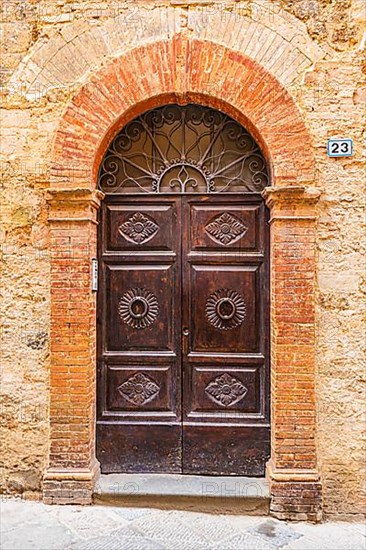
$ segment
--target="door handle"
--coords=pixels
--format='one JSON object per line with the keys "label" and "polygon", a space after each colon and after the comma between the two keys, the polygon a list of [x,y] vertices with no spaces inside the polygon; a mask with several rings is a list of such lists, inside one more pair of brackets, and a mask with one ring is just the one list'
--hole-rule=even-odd
{"label": "door handle", "polygon": [[182,347],[183,354],[185,355],[188,353],[188,349],[189,339],[188,340],[189,333],[189,329],[187,328],[183,328],[182,333],[183,336]]}

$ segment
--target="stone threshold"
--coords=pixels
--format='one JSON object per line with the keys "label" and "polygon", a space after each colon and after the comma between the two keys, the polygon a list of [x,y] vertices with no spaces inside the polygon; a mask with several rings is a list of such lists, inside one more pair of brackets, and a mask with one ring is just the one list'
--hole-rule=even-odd
{"label": "stone threshold", "polygon": [[226,476],[208,476],[164,474],[102,474],[96,485],[94,495],[94,502],[119,506],[151,507],[165,509],[197,510],[219,513],[230,513],[260,515],[267,515],[269,511],[269,485],[267,480],[263,478],[257,478]]}

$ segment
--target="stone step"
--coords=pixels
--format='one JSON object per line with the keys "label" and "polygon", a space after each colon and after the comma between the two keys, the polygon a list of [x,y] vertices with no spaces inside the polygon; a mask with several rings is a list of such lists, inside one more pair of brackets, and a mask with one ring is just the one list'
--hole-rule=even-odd
{"label": "stone step", "polygon": [[105,474],[100,476],[95,489],[94,502],[122,506],[151,507],[165,509],[185,509],[214,512],[260,515],[267,515],[269,511],[269,489],[268,482],[263,478],[256,478],[225,476],[208,476],[161,474]]}

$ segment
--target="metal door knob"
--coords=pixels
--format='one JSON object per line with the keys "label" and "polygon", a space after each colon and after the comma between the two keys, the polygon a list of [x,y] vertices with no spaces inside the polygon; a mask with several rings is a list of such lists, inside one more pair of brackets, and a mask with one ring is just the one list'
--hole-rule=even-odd
{"label": "metal door knob", "polygon": [[189,334],[189,330],[188,328],[184,328],[183,330],[183,334],[184,336],[188,336]]}

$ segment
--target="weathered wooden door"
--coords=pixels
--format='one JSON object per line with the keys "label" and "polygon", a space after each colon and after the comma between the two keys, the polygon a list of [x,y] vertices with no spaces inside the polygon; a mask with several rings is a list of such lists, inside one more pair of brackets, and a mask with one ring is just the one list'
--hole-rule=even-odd
{"label": "weathered wooden door", "polygon": [[182,423],[183,473],[262,475],[269,452],[268,303],[268,225],[264,203],[259,196],[211,195],[204,197],[184,197],[184,212],[182,258],[182,293],[183,405]]}
{"label": "weathered wooden door", "polygon": [[[107,170],[106,160],[99,180],[112,175],[112,187],[127,181],[128,194],[120,191],[108,193],[102,204],[99,228],[99,252],[100,272],[97,321],[98,345],[98,382],[97,453],[103,472],[159,472],[212,474],[263,475],[269,448],[269,232],[266,208],[258,190],[245,187],[239,192],[219,192],[219,181],[233,180],[233,190],[238,191],[237,152],[242,146],[239,138],[248,133],[236,134],[227,158],[215,149],[219,140],[214,132],[223,121],[230,120],[227,139],[238,124],[220,113],[221,118],[210,120],[207,108],[200,108],[204,114],[192,121],[193,135],[202,135],[208,126],[210,141],[198,147],[201,158],[211,146],[210,160],[216,175],[215,179],[194,159],[169,160],[164,145],[161,118],[156,113],[149,123],[155,131],[153,143],[158,152],[146,154],[146,135],[142,146],[136,139],[136,128],[146,132],[147,117],[120,135],[121,151],[117,158],[122,167]],[[138,170],[159,174],[152,182],[153,193],[131,194],[132,180],[141,188]],[[179,108],[173,116],[166,116],[168,128],[172,121],[188,124],[189,109]],[[179,140],[169,135],[169,147],[178,150]],[[170,191],[177,184],[179,193],[159,193],[165,184]],[[153,165],[157,158],[168,164],[162,168]],[[148,158],[141,169],[141,147]],[[116,157],[116,139],[110,149]],[[183,139],[182,150],[187,151],[187,140]],[[195,153],[190,135],[190,154]],[[240,174],[244,174],[245,154]],[[132,146],[126,138],[133,135]]]}
{"label": "weathered wooden door", "polygon": [[99,373],[98,387],[99,409],[97,428],[97,453],[104,472],[180,472],[182,461],[181,390],[181,198],[152,197],[124,200],[117,196],[111,196],[102,206],[99,308],[98,320],[99,344]]}

